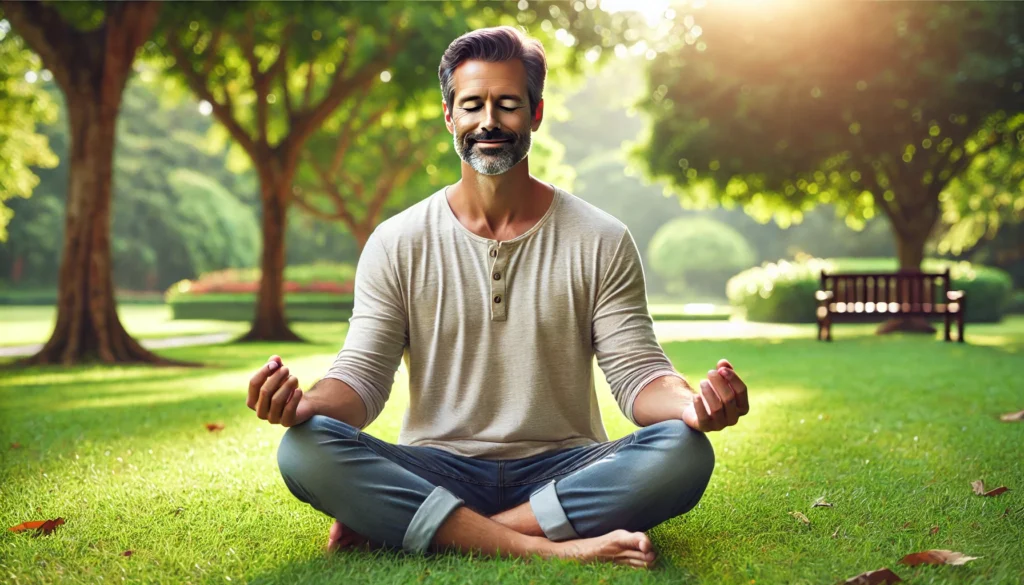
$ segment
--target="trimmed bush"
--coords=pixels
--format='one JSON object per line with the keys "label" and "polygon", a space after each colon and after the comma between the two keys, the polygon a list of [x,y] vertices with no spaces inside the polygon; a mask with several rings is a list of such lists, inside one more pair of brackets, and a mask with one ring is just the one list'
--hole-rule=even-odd
{"label": "trimmed bush", "polygon": [[[783,261],[768,263],[742,272],[731,278],[727,286],[727,294],[731,304],[744,308],[750,321],[793,323],[814,323],[817,304],[814,295],[820,284],[820,273],[823,269],[829,272],[895,272],[897,265],[896,259],[880,258],[843,258],[827,259],[808,258],[797,261]],[[1012,286],[1009,274],[996,268],[946,260],[927,259],[921,268],[926,272],[942,272],[948,266],[951,272],[953,290],[964,290],[967,296],[966,316],[967,322],[998,322],[1008,308]]]}
{"label": "trimmed bush", "polygon": [[652,269],[666,284],[669,291],[678,294],[683,292],[715,295],[720,297],[730,276],[754,264],[756,256],[745,238],[733,228],[723,223],[705,218],[690,218],[685,217],[675,219],[663,225],[651,239],[648,249],[648,261]]}
{"label": "trimmed bush", "polygon": [[[255,294],[229,293],[210,293],[199,295],[183,295],[168,301],[174,319],[192,319],[238,321],[251,321],[254,316],[256,298]],[[353,306],[353,298],[350,294],[297,293],[286,294],[284,299],[286,315],[289,321],[303,321],[328,322],[347,321],[351,315]]]}
{"label": "trimmed bush", "polygon": [[1010,314],[1024,314],[1024,290],[1017,290],[1013,292],[1005,313]]}

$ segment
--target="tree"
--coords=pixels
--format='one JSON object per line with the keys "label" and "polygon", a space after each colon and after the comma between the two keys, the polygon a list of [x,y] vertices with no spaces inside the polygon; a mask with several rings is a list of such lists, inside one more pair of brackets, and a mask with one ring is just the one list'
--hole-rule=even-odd
{"label": "tree", "polygon": [[51,5],[40,2],[21,2],[2,0],[3,11],[15,30],[38,55],[64,94],[70,127],[69,178],[63,248],[58,285],[57,320],[53,334],[38,354],[26,359],[26,363],[75,363],[94,355],[104,362],[167,362],[144,348],[124,330],[117,314],[111,267],[110,220],[115,126],[123,92],[138,47],[146,40],[154,25],[160,5],[150,2]]}
{"label": "tree", "polygon": [[670,292],[700,294],[723,298],[727,280],[739,272],[755,264],[755,253],[743,235],[726,224],[704,217],[691,218],[681,217],[667,222],[658,230],[650,241],[647,258],[653,269],[669,286]]}
{"label": "tree", "polygon": [[688,204],[743,205],[751,214],[788,223],[819,203],[830,203],[852,220],[864,220],[879,211],[887,217],[895,234],[900,270],[919,271],[926,243],[940,217],[940,195],[980,157],[991,151],[1017,149],[1024,126],[1018,113],[1024,110],[1024,46],[1020,34],[1024,12],[1014,3],[828,3],[778,2],[765,9],[717,5],[677,16],[678,41],[655,58],[649,73],[650,98],[644,106],[653,123],[639,152],[650,174],[668,179]]}
{"label": "tree", "polygon": [[[37,132],[36,125],[52,122],[55,117],[55,105],[46,93],[38,90],[33,81],[40,76],[39,58],[25,47],[21,37],[11,32],[9,22],[0,18],[0,101],[4,106],[0,113],[0,243],[7,239],[7,226],[13,214],[4,202],[15,197],[28,198],[40,179],[32,172],[31,167],[53,168],[58,163],[57,158],[50,148],[44,135]],[[51,76],[47,70],[42,75]]]}
{"label": "tree", "polygon": [[[176,4],[158,43],[172,66],[198,98],[209,104],[213,113],[259,175],[262,210],[262,275],[252,327],[242,340],[299,340],[287,325],[283,303],[284,233],[302,153],[310,138],[340,109],[384,82],[396,85],[395,95],[405,101],[427,87],[436,86],[436,59],[452,39],[475,26],[495,24],[515,11],[522,24],[542,23],[537,10],[517,11],[515,2],[489,3],[443,2],[426,6],[415,3],[253,3],[244,11],[218,4]],[[549,30],[562,25],[560,37],[569,45],[588,47],[613,37],[594,23],[594,10],[572,11],[550,6]],[[572,57],[582,59],[582,51],[573,50]]]}

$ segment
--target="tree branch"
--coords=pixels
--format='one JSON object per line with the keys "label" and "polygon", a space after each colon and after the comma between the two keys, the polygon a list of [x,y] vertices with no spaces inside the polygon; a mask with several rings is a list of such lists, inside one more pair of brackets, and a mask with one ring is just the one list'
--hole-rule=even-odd
{"label": "tree branch", "polygon": [[223,27],[219,26],[212,32],[211,42],[207,46],[207,54],[202,69],[202,74],[207,79],[213,68],[214,59],[216,55],[223,32]]}
{"label": "tree branch", "polygon": [[255,159],[256,146],[251,137],[233,116],[234,108],[229,92],[225,87],[225,103],[221,103],[216,99],[208,88],[207,77],[196,72],[181,47],[172,39],[168,45],[177,62],[177,66],[184,76],[188,85],[197,96],[211,104],[213,112],[218,121],[224,125],[235,140]]}
{"label": "tree branch", "polygon": [[308,65],[306,86],[304,89],[303,106],[303,110],[308,110],[311,104],[312,92],[315,78],[314,65],[313,61],[311,59]]}
{"label": "tree branch", "polygon": [[3,9],[5,17],[10,21],[14,29],[40,57],[45,67],[53,73],[59,85],[67,91],[71,85],[71,75],[70,64],[93,52],[94,43],[84,42],[86,37],[96,33],[83,33],[67,23],[54,8],[42,2],[30,2],[10,0],[1,0],[0,5]]}

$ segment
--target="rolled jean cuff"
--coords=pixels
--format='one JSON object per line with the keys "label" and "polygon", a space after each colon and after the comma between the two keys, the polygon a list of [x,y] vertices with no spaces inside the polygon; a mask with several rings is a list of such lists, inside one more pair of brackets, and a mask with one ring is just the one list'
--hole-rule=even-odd
{"label": "rolled jean cuff", "polygon": [[427,550],[439,528],[451,513],[464,502],[442,487],[438,486],[427,497],[414,515],[405,533],[403,540],[403,547],[407,552],[423,553]]}
{"label": "rolled jean cuff", "polygon": [[552,541],[560,541],[576,539],[580,538],[570,523],[558,498],[556,491],[555,481],[553,480],[544,487],[531,495],[530,502],[535,518],[547,538]]}

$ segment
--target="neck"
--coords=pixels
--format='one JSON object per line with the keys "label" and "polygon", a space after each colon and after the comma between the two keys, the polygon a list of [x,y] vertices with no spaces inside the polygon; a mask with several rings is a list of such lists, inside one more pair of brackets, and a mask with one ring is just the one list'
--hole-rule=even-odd
{"label": "neck", "polygon": [[527,158],[502,175],[486,175],[478,173],[468,163],[462,162],[462,179],[447,190],[448,202],[456,216],[467,228],[483,237],[499,240],[507,240],[525,232],[544,215],[553,198],[553,191],[549,185],[530,176]]}

